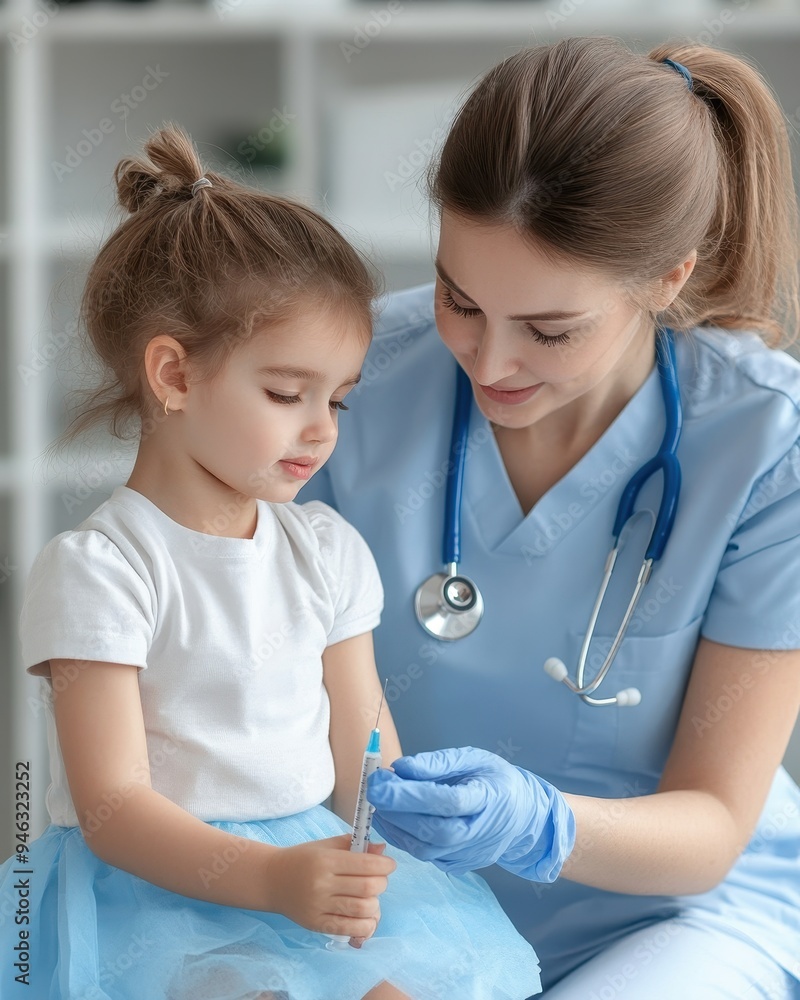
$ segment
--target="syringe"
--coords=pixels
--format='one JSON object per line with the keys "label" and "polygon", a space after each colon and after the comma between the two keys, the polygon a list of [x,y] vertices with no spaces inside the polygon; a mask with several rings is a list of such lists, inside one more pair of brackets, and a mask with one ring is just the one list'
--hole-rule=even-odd
{"label": "syringe", "polygon": [[[387,678],[380,702],[375,726],[372,730],[364,753],[352,832],[350,851],[366,852],[369,844],[374,807],[366,800],[368,777],[381,766],[381,759],[379,722],[386,690]],[[331,939],[326,946],[333,949],[347,946],[351,938],[345,935],[329,935]]]}

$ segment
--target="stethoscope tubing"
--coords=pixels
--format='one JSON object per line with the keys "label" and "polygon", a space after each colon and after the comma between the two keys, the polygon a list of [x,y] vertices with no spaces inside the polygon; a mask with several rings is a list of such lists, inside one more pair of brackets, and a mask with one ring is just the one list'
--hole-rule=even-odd
{"label": "stethoscope tubing", "polygon": [[443,538],[443,562],[445,566],[459,565],[461,558],[461,515],[467,452],[470,415],[473,399],[471,384],[469,378],[459,364],[457,370],[456,399],[450,447],[450,461],[452,470],[447,480],[445,506],[445,528]]}
{"label": "stethoscope tubing", "polygon": [[672,330],[663,327],[657,341],[657,360],[666,420],[665,431],[657,453],[633,475],[623,491],[618,508],[612,532],[616,544],[625,525],[632,515],[636,499],[642,486],[658,469],[662,469],[663,479],[662,500],[645,557],[655,562],[663,555],[676,516],[681,480],[681,469],[676,454],[681,434],[683,421],[679,387],[677,377],[677,365]]}

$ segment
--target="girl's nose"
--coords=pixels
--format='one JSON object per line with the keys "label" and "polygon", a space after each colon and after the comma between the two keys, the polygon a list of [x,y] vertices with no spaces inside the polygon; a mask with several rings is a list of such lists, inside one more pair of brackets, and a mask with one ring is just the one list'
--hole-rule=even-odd
{"label": "girl's nose", "polygon": [[336,439],[338,432],[337,417],[336,412],[328,407],[325,414],[318,415],[305,426],[302,436],[303,440],[323,444],[328,443]]}

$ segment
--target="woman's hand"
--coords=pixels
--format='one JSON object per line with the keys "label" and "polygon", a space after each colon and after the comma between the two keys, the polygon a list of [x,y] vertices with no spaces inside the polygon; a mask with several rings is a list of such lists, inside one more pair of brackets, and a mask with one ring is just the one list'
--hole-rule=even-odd
{"label": "woman's hand", "polygon": [[372,824],[391,844],[456,875],[495,863],[532,881],[553,882],[575,843],[575,822],[572,811],[559,791],[547,782],[485,750],[467,747],[434,751],[400,758],[393,763],[394,772],[384,768],[369,776],[368,799],[376,808]]}
{"label": "woman's hand", "polygon": [[266,872],[269,911],[280,913],[309,930],[364,939],[373,935],[380,919],[378,896],[387,889],[389,874],[395,870],[397,864],[393,859],[381,856],[385,844],[369,844],[368,854],[349,851],[351,834],[344,835],[277,849],[269,855]]}

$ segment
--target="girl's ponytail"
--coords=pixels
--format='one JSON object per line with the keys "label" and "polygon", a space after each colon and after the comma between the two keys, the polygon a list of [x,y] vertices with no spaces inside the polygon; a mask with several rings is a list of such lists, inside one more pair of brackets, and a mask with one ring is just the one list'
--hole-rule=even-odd
{"label": "girl's ponytail", "polygon": [[[173,125],[156,131],[144,144],[145,157],[126,157],[117,164],[114,173],[119,204],[131,214],[151,204],[154,198],[166,194],[180,194],[183,201],[191,194],[191,184],[203,174],[203,169],[192,140],[180,126]],[[221,178],[215,175],[219,184]]]}

